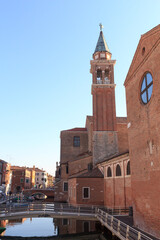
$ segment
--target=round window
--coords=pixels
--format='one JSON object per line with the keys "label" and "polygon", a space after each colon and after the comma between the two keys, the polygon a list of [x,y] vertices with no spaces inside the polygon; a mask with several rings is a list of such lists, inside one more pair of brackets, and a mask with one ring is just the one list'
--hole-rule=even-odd
{"label": "round window", "polygon": [[147,73],[146,73],[143,79],[141,87],[141,99],[144,104],[147,104],[150,100],[152,94],[153,88],[153,81],[152,76],[149,72]]}

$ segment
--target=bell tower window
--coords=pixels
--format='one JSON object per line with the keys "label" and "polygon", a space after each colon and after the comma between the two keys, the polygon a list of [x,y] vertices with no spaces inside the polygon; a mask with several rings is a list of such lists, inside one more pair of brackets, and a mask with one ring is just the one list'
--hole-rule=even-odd
{"label": "bell tower window", "polygon": [[102,72],[99,68],[97,71],[97,84],[102,84]]}
{"label": "bell tower window", "polygon": [[105,74],[104,83],[106,84],[110,84],[109,74],[109,70],[107,69],[105,70]]}

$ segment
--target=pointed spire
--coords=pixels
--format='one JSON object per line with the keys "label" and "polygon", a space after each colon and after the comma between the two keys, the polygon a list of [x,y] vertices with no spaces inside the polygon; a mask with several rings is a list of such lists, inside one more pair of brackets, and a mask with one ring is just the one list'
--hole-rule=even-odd
{"label": "pointed spire", "polygon": [[100,33],[99,37],[96,47],[94,54],[96,52],[106,52],[110,53],[110,51],[105,40],[102,30],[103,27],[102,24],[99,24],[100,28]]}

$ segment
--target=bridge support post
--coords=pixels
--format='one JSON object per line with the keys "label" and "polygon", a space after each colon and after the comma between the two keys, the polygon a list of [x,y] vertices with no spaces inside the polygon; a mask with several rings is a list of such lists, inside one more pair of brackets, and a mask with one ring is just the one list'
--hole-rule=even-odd
{"label": "bridge support post", "polygon": [[118,220],[118,229],[117,230],[119,235],[120,233],[120,220]]}
{"label": "bridge support post", "polygon": [[126,234],[126,240],[130,239],[129,238],[129,225],[127,225]]}
{"label": "bridge support post", "polygon": [[141,240],[141,232],[138,232],[138,240]]}
{"label": "bridge support post", "polygon": [[113,229],[113,215],[111,218],[111,229]]}

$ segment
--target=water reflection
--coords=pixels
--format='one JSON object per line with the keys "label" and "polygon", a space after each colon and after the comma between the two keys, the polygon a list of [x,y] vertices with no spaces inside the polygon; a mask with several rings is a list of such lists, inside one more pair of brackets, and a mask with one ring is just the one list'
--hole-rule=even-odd
{"label": "water reflection", "polygon": [[54,219],[54,224],[57,228],[58,229],[58,233],[59,235],[83,233],[96,232],[100,232],[101,230],[101,224],[97,221],[77,220],[79,219],[70,219],[62,218],[64,219],[58,218],[60,219]]}
{"label": "water reflection", "polygon": [[19,236],[23,237],[42,236],[53,236],[57,235],[57,228],[54,226],[52,218],[21,218],[23,219],[19,219],[0,221],[3,223],[0,223],[1,226],[6,227],[6,230],[0,235],[3,236]]}
{"label": "water reflection", "polygon": [[[89,236],[85,239],[98,239],[98,235],[96,234],[100,234],[102,230],[100,223],[97,221],[91,221],[74,219],[60,218],[56,219],[50,218],[20,218],[18,219],[10,220],[6,220],[0,221],[0,226],[2,227],[6,227],[6,230],[0,235],[3,236],[14,236],[17,240],[16,236],[23,237],[37,237],[44,236],[42,237],[53,236],[62,236],[64,240],[66,236],[67,240],[69,235],[77,237],[74,239],[80,239],[79,236],[85,235]],[[89,235],[90,233],[94,234],[90,236]]]}

